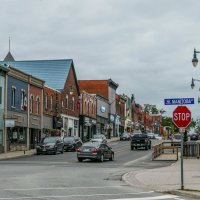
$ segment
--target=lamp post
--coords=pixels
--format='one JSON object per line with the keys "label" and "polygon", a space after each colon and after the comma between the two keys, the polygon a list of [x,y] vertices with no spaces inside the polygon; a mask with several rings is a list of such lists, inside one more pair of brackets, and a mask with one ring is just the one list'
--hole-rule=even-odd
{"label": "lamp post", "polygon": [[194,49],[194,52],[192,62],[193,66],[196,67],[198,63],[197,54],[198,53],[200,53],[200,51],[196,51],[196,49]]}

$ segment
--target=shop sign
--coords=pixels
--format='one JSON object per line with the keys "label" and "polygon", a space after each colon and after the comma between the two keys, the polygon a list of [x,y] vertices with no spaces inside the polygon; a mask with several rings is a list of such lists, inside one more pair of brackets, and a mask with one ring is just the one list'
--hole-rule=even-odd
{"label": "shop sign", "polygon": [[114,115],[110,115],[110,121],[113,122],[114,122]]}
{"label": "shop sign", "polygon": [[15,127],[15,120],[11,119],[5,119],[5,127]]}
{"label": "shop sign", "polygon": [[103,106],[101,106],[100,109],[101,112],[104,113],[106,112],[106,108]]}

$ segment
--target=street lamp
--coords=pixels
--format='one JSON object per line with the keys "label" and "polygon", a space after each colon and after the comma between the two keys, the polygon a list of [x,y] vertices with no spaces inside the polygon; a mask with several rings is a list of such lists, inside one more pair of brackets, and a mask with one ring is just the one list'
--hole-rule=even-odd
{"label": "street lamp", "polygon": [[200,83],[200,80],[198,79],[196,79],[192,78],[191,86],[192,90],[195,86],[194,81],[199,81]]}
{"label": "street lamp", "polygon": [[196,67],[198,63],[198,60],[196,54],[199,53],[200,53],[198,50],[197,52],[195,48],[194,51],[192,62],[193,66]]}

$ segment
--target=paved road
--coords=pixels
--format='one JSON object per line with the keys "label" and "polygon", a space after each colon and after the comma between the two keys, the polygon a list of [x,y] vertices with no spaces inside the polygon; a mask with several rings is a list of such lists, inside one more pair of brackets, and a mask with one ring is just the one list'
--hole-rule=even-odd
{"label": "paved road", "polygon": [[4,161],[0,161],[0,200],[23,199],[39,199],[43,200],[52,199],[86,200],[121,199],[138,199],[143,200],[158,199],[174,199],[178,200],[190,198],[183,198],[172,195],[163,194],[152,191],[145,190],[141,188],[134,188],[127,185],[121,181],[121,176],[125,173],[131,170],[141,170],[145,168],[154,168],[162,166],[167,166],[171,164],[171,162],[154,162],[150,160],[151,151],[141,150],[130,151],[129,142],[123,141],[110,143],[115,153],[115,161],[106,161],[102,163],[98,162],[85,161],[81,163],[77,161],[75,152],[65,152],[64,154],[52,155],[37,155],[28,157],[8,160]]}

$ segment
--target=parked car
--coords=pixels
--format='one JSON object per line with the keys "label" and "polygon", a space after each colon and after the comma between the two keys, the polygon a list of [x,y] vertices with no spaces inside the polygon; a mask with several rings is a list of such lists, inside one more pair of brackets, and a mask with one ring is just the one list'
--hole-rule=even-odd
{"label": "parked car", "polygon": [[135,135],[131,137],[131,150],[137,149],[143,147],[147,150],[150,149],[151,149],[151,141],[148,136],[147,134],[139,133],[137,134],[133,134]]}
{"label": "parked car", "polygon": [[195,133],[194,133],[190,135],[190,140],[198,140],[198,135]]}
{"label": "parked car", "polygon": [[155,137],[154,133],[151,132],[147,134],[150,139],[155,139]]}
{"label": "parked car", "polygon": [[64,140],[64,150],[67,151],[76,151],[76,149],[80,147],[83,144],[81,139],[79,137],[75,136],[66,136],[68,137],[64,137],[63,142]]}
{"label": "parked car", "polygon": [[120,136],[120,140],[130,140],[130,136],[131,138],[130,133],[126,132],[122,133]]}
{"label": "parked car", "polygon": [[93,136],[90,141],[92,142],[96,142],[107,143],[107,139],[106,139],[105,135],[101,134],[97,134],[93,135]]}
{"label": "parked car", "polygon": [[182,135],[178,133],[176,135],[175,133],[172,139],[172,144],[170,145],[175,146],[181,146],[181,141]]}
{"label": "parked car", "polygon": [[81,162],[86,159],[95,160],[100,160],[98,161],[102,162],[106,159],[110,159],[108,160],[113,161],[114,159],[114,153],[111,147],[110,148],[107,144],[99,142],[88,142],[84,144],[79,148],[77,150],[77,158],[79,162]]}
{"label": "parked car", "polygon": [[155,138],[155,139],[160,140],[164,139],[163,138],[163,137],[157,134],[154,134]]}
{"label": "parked car", "polygon": [[36,147],[36,151],[37,155],[42,154],[57,154],[57,152],[63,153],[64,149],[64,147],[63,140],[59,137],[47,137],[43,138],[40,142],[41,143],[38,143]]}

